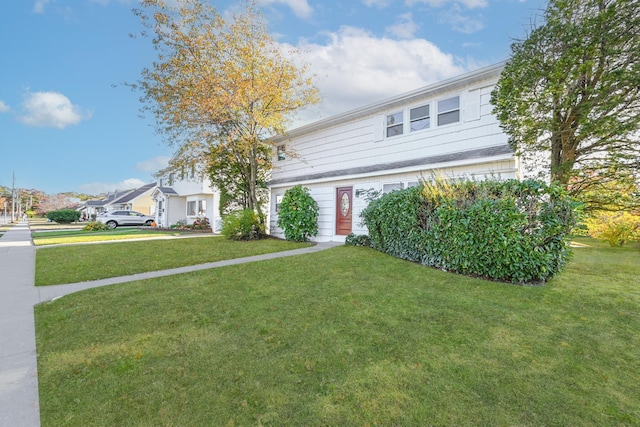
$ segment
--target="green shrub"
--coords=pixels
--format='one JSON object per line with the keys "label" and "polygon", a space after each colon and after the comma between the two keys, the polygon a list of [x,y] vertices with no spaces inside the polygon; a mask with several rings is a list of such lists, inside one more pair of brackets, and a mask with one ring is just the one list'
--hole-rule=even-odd
{"label": "green shrub", "polygon": [[62,224],[67,224],[78,221],[81,215],[82,214],[78,211],[70,209],[63,209],[59,210],[48,212],[46,216],[49,220]]}
{"label": "green shrub", "polygon": [[311,196],[308,189],[300,185],[296,185],[286,191],[279,207],[278,216],[278,227],[284,230],[286,240],[305,242],[312,236],[317,236],[318,232],[318,222],[319,208],[317,203]]}
{"label": "green shrub", "polygon": [[557,274],[569,256],[569,235],[576,221],[575,206],[560,187],[548,186],[542,182],[533,180],[525,181],[510,180],[506,181],[461,182],[453,183],[442,181],[391,193],[372,201],[362,213],[363,222],[368,228],[372,247],[397,257],[464,274],[517,283],[543,282]]}
{"label": "green shrub", "polygon": [[258,217],[254,211],[249,209],[237,211],[223,217],[222,222],[222,228],[221,233],[230,240],[256,240],[261,238],[265,235],[263,226],[260,222]]}
{"label": "green shrub", "polygon": [[586,225],[589,235],[594,238],[608,242],[612,246],[622,246],[627,242],[636,240],[640,240],[640,215],[636,215],[626,212],[597,212],[585,220]]}
{"label": "green shrub", "polygon": [[370,239],[368,235],[357,235],[353,233],[350,233],[350,234],[346,236],[345,243],[345,245],[356,246],[371,247],[371,243]]}
{"label": "green shrub", "polygon": [[88,231],[103,231],[111,229],[105,224],[101,222],[96,221],[92,221],[86,224],[83,228],[83,230]]}

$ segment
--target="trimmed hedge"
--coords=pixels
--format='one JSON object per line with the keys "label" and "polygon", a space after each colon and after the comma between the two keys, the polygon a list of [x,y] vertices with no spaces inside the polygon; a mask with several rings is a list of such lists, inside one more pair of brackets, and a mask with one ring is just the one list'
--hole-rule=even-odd
{"label": "trimmed hedge", "polygon": [[318,232],[318,224],[319,208],[317,203],[309,193],[310,189],[297,185],[286,190],[279,208],[277,226],[284,230],[286,240],[305,242],[309,240],[309,237],[317,236]]}
{"label": "trimmed hedge", "polygon": [[73,222],[77,222],[80,218],[81,214],[80,212],[72,209],[63,209],[59,210],[52,211],[46,214],[46,217],[52,221],[56,222],[60,224],[69,224]]}
{"label": "trimmed hedge", "polygon": [[368,228],[372,247],[394,256],[449,271],[496,280],[517,283],[537,283],[544,282],[558,273],[570,255],[568,236],[576,222],[575,205],[560,187],[547,185],[541,181],[531,180],[523,181],[510,180],[506,181],[461,182],[453,183],[442,181],[391,193],[372,201],[362,213],[363,222]]}

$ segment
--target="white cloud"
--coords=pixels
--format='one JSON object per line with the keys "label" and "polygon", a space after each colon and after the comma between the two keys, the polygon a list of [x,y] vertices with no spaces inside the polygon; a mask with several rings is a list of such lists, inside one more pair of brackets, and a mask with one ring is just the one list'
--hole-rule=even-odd
{"label": "white cloud", "polygon": [[44,9],[46,5],[46,4],[50,2],[50,0],[36,0],[33,7],[33,12],[36,13],[40,14],[44,13]]}
{"label": "white cloud", "polygon": [[82,185],[78,187],[78,191],[82,193],[91,194],[100,194],[112,192],[116,190],[125,190],[134,189],[142,186],[148,183],[136,178],[130,178],[117,183],[104,183],[96,182]]}
{"label": "white cloud", "polygon": [[171,158],[172,157],[166,156],[157,156],[138,163],[135,166],[136,169],[144,172],[151,173],[155,173],[167,167]]}
{"label": "white cloud", "polygon": [[389,5],[389,0],[362,0],[365,5],[369,7],[375,6],[381,8],[383,8]]}
{"label": "white cloud", "polygon": [[351,27],[343,27],[337,32],[328,34],[329,39],[327,45],[309,44],[299,46],[305,54],[305,59],[312,67],[311,71],[317,74],[316,83],[324,100],[321,105],[301,114],[295,126],[330,116],[410,91],[463,73],[469,69],[469,65],[459,65],[460,61],[452,55],[442,52],[435,44],[423,39],[397,40],[376,37],[364,30]]}
{"label": "white cloud", "polygon": [[406,0],[405,2],[407,6],[412,6],[416,4],[426,4],[433,7],[441,7],[448,3],[452,3],[455,5],[462,4],[468,8],[482,8],[487,7],[489,1],[485,0]]}
{"label": "white cloud", "polygon": [[10,111],[10,107],[5,103],[1,100],[0,101],[0,113],[4,113]]}
{"label": "white cloud", "polygon": [[413,38],[415,34],[419,28],[419,25],[414,22],[413,17],[411,12],[409,12],[398,16],[395,24],[386,28],[386,33],[392,36],[403,39],[408,39]]}
{"label": "white cloud", "polygon": [[307,0],[259,0],[258,3],[263,5],[278,4],[284,4],[290,7],[296,16],[303,18],[309,18],[313,12],[312,7],[308,4]]}
{"label": "white cloud", "polygon": [[443,11],[440,15],[439,22],[451,25],[452,29],[467,34],[471,34],[484,28],[484,24],[481,17],[477,19],[463,14],[457,5],[447,11]]}
{"label": "white cloud", "polygon": [[69,99],[61,93],[53,92],[37,92],[28,94],[22,106],[25,114],[20,117],[20,121],[28,126],[37,127],[52,127],[62,129],[68,126],[78,124],[81,120],[90,118],[91,114],[83,111],[80,107],[73,105]]}

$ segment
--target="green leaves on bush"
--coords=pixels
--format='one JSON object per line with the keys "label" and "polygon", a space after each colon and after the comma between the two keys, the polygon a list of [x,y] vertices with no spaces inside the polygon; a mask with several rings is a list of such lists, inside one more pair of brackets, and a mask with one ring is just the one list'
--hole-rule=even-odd
{"label": "green leaves on bush", "polygon": [[557,274],[569,256],[569,235],[576,221],[575,206],[560,187],[548,186],[540,181],[531,180],[525,181],[510,180],[506,181],[461,182],[453,183],[442,181],[391,193],[371,202],[362,214],[363,222],[368,228],[372,247],[397,257],[464,274],[517,283],[543,282]]}
{"label": "green leaves on bush", "polygon": [[78,221],[81,215],[81,212],[71,209],[62,209],[60,210],[52,211],[47,213],[46,217],[50,220],[62,224],[67,224]]}
{"label": "green leaves on bush", "polygon": [[92,221],[86,224],[83,228],[83,230],[88,231],[103,231],[110,230],[109,226],[101,222],[97,221]]}
{"label": "green leaves on bush", "polygon": [[285,238],[289,240],[304,242],[310,237],[318,235],[318,222],[319,208],[317,203],[311,196],[308,189],[298,185],[286,190],[279,208],[278,215],[278,227],[284,230]]}
{"label": "green leaves on bush", "polygon": [[371,243],[370,239],[368,235],[357,235],[353,233],[351,233],[345,237],[345,245],[358,246],[367,247],[371,247]]}
{"label": "green leaves on bush", "polygon": [[222,222],[222,228],[221,233],[230,240],[257,240],[265,236],[264,228],[255,212],[250,209],[237,211],[223,217]]}

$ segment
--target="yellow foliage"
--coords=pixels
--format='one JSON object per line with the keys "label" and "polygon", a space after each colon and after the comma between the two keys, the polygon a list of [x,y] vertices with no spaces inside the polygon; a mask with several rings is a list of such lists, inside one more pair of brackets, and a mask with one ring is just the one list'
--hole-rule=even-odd
{"label": "yellow foliage", "polygon": [[[227,20],[202,0],[183,0],[172,6],[161,0],[143,0],[141,4],[150,12],[138,11],[144,26],[155,34],[153,44],[159,55],[152,68],[142,70],[142,81],[136,86],[144,93],[143,100],[154,115],[160,132],[165,135],[168,143],[180,147],[178,154],[186,159],[175,163],[197,163],[205,169],[210,162],[208,157],[218,152],[232,152],[239,169],[247,171],[247,188],[254,188],[259,168],[270,168],[271,164],[260,160],[259,154],[269,142],[268,137],[283,134],[294,113],[302,108],[319,102],[319,93],[308,73],[308,65],[295,65],[299,52],[294,49],[285,52],[282,47],[271,38],[254,0],[245,0],[243,9]],[[250,208],[256,205],[255,195],[250,195]],[[211,150],[212,146],[226,146],[225,150]]]}
{"label": "yellow foliage", "polygon": [[612,212],[602,211],[594,214],[585,220],[587,226],[588,232],[591,237],[609,242],[611,246],[622,246],[627,242],[636,240],[640,240],[640,215],[636,215],[626,212]]}

